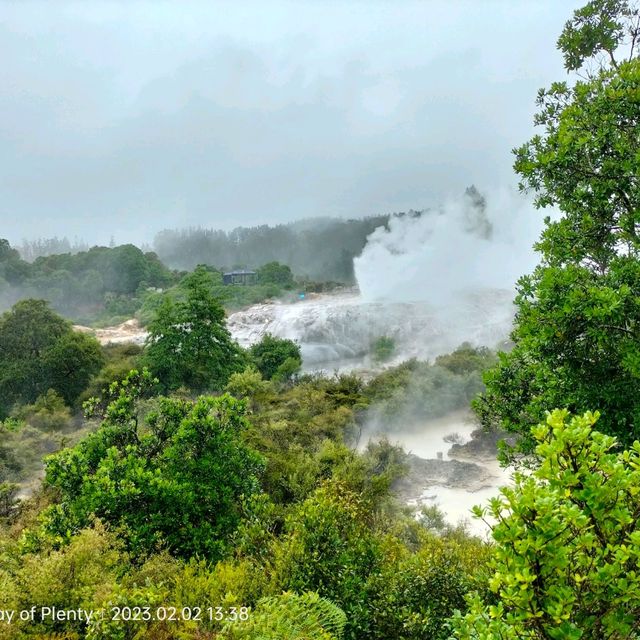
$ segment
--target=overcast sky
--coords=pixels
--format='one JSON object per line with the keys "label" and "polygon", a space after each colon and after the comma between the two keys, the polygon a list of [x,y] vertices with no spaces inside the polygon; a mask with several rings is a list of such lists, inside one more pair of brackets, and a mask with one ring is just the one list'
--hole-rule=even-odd
{"label": "overcast sky", "polygon": [[536,90],[566,76],[555,43],[564,23],[584,1],[556,0],[337,1],[257,2],[122,2],[0,1],[0,235],[18,245],[24,238],[76,236],[91,242],[150,242],[159,229],[198,225],[221,228],[279,222],[324,215],[349,217],[422,208],[463,191],[471,182],[483,189],[515,185],[510,150],[530,137]]}

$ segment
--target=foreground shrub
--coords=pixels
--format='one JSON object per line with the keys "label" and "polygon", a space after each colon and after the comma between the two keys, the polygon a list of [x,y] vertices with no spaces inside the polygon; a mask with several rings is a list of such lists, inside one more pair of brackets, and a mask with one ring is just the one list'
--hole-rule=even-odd
{"label": "foreground shrub", "polygon": [[47,531],[61,539],[85,525],[93,514],[115,527],[119,527],[130,551],[136,555],[151,552],[163,544],[178,556],[188,557],[199,554],[216,561],[224,554],[227,542],[240,520],[240,497],[258,492],[258,475],[262,467],[261,458],[241,441],[241,433],[247,425],[244,415],[244,404],[228,395],[215,398],[200,398],[196,403],[178,399],[158,398],[156,409],[147,415],[145,423],[139,426],[135,403],[136,386],[144,383],[145,377],[133,372],[131,376],[112,388],[114,399],[108,404],[102,427],[75,447],[63,451],[47,459],[46,482],[60,492],[62,500],[47,511],[45,517]]}
{"label": "foreground shrub", "polygon": [[493,499],[487,509],[475,508],[476,516],[492,518],[496,551],[491,566],[493,573],[489,588],[496,594],[497,604],[488,606],[477,596],[470,600],[471,612],[455,619],[456,637],[463,639],[539,639],[588,640],[635,638],[640,629],[640,443],[636,441],[630,450],[616,452],[616,439],[593,430],[599,413],[570,417],[566,410],[557,410],[548,415],[547,421],[532,430],[541,464],[531,475],[516,474],[514,487],[501,489],[501,496]]}

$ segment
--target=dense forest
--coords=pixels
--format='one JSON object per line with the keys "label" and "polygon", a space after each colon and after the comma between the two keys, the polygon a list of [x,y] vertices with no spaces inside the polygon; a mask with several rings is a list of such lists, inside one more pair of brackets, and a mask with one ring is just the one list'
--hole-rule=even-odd
{"label": "dense forest", "polygon": [[[53,309],[68,319],[80,324],[99,325],[116,324],[136,315],[144,325],[150,318],[150,310],[155,309],[165,294],[177,299],[183,297],[183,281],[188,273],[169,270],[152,251],[145,253],[134,245],[122,245],[114,247],[94,247],[86,251],[40,256],[31,263],[21,258],[19,252],[4,239],[0,239],[0,310],[6,309],[19,300],[33,298],[48,300]],[[333,283],[316,283],[296,278],[289,267],[276,261],[259,264],[256,270],[256,281],[250,285],[241,287],[224,286],[222,269],[212,266],[207,268],[213,291],[227,309],[233,309],[283,295],[298,285],[301,289],[321,290],[333,288]]]}
{"label": "dense forest", "polygon": [[[167,271],[154,255],[125,246],[22,261],[6,242],[0,246],[3,283],[30,286],[57,271],[80,274],[82,263],[124,294],[146,286],[164,288],[147,308],[149,336],[145,345],[100,346],[92,337],[80,334],[43,299],[18,300],[0,319],[0,638],[119,640],[450,640],[638,640],[640,636],[640,99],[640,9],[623,0],[593,0],[574,13],[557,41],[568,71],[578,71],[576,83],[559,82],[538,94],[537,135],[514,152],[523,190],[534,190],[539,208],[555,206],[561,215],[547,220],[537,248],[540,264],[518,282],[512,351],[500,354],[466,344],[432,362],[408,361],[365,380],[357,375],[302,375],[297,343],[267,335],[250,349],[241,349],[228,332],[216,268],[201,265],[182,275]],[[488,543],[445,523],[437,508],[417,511],[400,501],[396,487],[408,472],[410,456],[385,438],[359,447],[358,436],[369,419],[437,417],[471,402],[487,435],[502,437],[501,458],[515,467],[512,485],[474,511],[492,534]],[[263,279],[290,287],[296,267],[293,254],[260,255]],[[391,345],[376,344],[381,359]],[[204,241],[202,263],[211,247]]]}
{"label": "dense forest", "polygon": [[[387,225],[391,215],[417,215],[421,212],[410,211],[406,214],[388,214],[348,220],[328,218],[305,219],[287,224],[235,228],[231,231],[200,228],[177,230],[164,230],[158,233],[153,241],[154,251],[165,265],[172,269],[191,270],[200,263],[224,270],[243,268],[255,269],[274,260],[289,265],[296,274],[305,279],[324,282],[331,281],[354,285],[353,258],[359,255],[366,244],[367,238],[376,228]],[[22,259],[31,263],[53,255],[86,253],[89,249],[87,243],[79,240],[72,242],[65,237],[25,241],[17,248]],[[151,253],[143,247],[146,255]]]}
{"label": "dense forest", "polygon": [[376,228],[387,225],[391,215],[378,215],[356,220],[326,219],[314,219],[273,226],[264,225],[252,228],[239,227],[229,232],[218,230],[196,228],[178,231],[166,230],[159,233],[154,240],[154,248],[159,257],[170,267],[180,269],[192,269],[198,264],[207,264],[217,266],[255,268],[272,261],[278,261],[289,265],[294,273],[312,280],[333,281],[354,285],[353,258],[360,254],[366,243],[367,238]]}
{"label": "dense forest", "polygon": [[31,297],[47,299],[54,309],[66,317],[79,322],[92,321],[98,318],[130,317],[140,305],[140,297],[150,288],[164,288],[178,281],[176,275],[166,268],[153,253],[144,253],[133,245],[123,245],[111,248],[97,247],[76,253],[67,253],[38,257],[31,263],[21,258],[19,252],[10,246],[7,240],[0,240],[0,307],[6,308],[18,300]]}

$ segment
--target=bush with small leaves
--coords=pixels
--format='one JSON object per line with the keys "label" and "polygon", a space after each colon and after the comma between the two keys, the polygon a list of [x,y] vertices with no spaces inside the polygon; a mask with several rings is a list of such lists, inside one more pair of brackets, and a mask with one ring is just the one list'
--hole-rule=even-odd
{"label": "bush with small leaves", "polygon": [[250,348],[250,355],[253,362],[264,378],[268,380],[275,379],[288,380],[299,370],[302,362],[300,348],[294,341],[265,334],[261,340]]}
{"label": "bush with small leaves", "polygon": [[46,528],[54,535],[68,537],[69,533],[84,526],[93,513],[111,525],[121,527],[130,552],[143,555],[163,544],[177,555],[184,557],[200,554],[213,561],[224,555],[228,539],[240,521],[240,498],[259,491],[258,476],[263,466],[261,458],[243,443],[241,434],[247,427],[243,402],[226,395],[216,398],[202,397],[195,402],[170,398],[157,399],[157,408],[148,414],[143,424],[138,424],[136,400],[145,384],[151,383],[147,375],[132,372],[131,376],[110,388],[111,397],[104,408],[104,420],[100,428],[74,447],[47,458],[46,483],[60,491],[61,500],[45,513]]}
{"label": "bush with small leaves", "polygon": [[478,595],[470,600],[470,612],[455,618],[456,639],[466,640],[513,639],[550,640],[617,640],[637,638],[640,630],[640,444],[637,440],[629,450],[618,450],[616,439],[592,429],[600,414],[588,412],[572,418],[566,410],[556,410],[548,415],[547,422],[532,429],[541,466],[530,474],[516,473],[514,487],[501,489],[501,496],[491,500],[488,508],[475,507],[475,515],[492,523],[495,552],[491,565],[493,576],[489,583],[497,601],[487,606]]}
{"label": "bush with small leaves", "polygon": [[388,360],[393,356],[395,349],[395,342],[393,338],[386,336],[380,336],[371,343],[371,350],[374,361],[379,362],[384,362]]}

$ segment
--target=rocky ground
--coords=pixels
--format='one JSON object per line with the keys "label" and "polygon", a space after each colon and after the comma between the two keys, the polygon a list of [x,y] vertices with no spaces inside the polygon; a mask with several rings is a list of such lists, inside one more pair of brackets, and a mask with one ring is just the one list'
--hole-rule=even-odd
{"label": "rocky ground", "polygon": [[[472,431],[467,439],[460,411],[451,415],[454,420],[460,419],[461,423],[458,432],[464,434],[458,439],[467,440],[463,443],[446,444],[447,438],[442,439],[442,452],[437,451],[437,457],[423,457],[413,454],[408,455],[408,473],[396,482],[394,489],[399,497],[418,512],[424,506],[437,506],[449,526],[464,523],[470,533],[486,538],[489,530],[486,523],[472,519],[470,511],[475,504],[486,504],[489,499],[498,494],[499,488],[511,482],[510,470],[502,468],[497,459],[497,443],[507,435],[503,432],[485,432],[481,430]],[[441,419],[442,425],[433,420],[429,426],[433,429],[434,423],[442,428],[439,435],[443,435],[447,419]]]}
{"label": "rocky ground", "polygon": [[408,460],[409,470],[406,476],[399,480],[394,488],[398,495],[405,501],[415,499],[434,486],[442,486],[453,489],[460,489],[471,492],[491,486],[495,486],[496,476],[493,469],[483,465],[468,461],[452,460],[424,459],[414,455],[409,455]]}
{"label": "rocky ground", "polygon": [[141,327],[137,319],[133,318],[115,326],[95,329],[80,325],[74,325],[75,330],[94,335],[102,345],[111,344],[133,343],[141,345],[145,342],[148,333]]}

